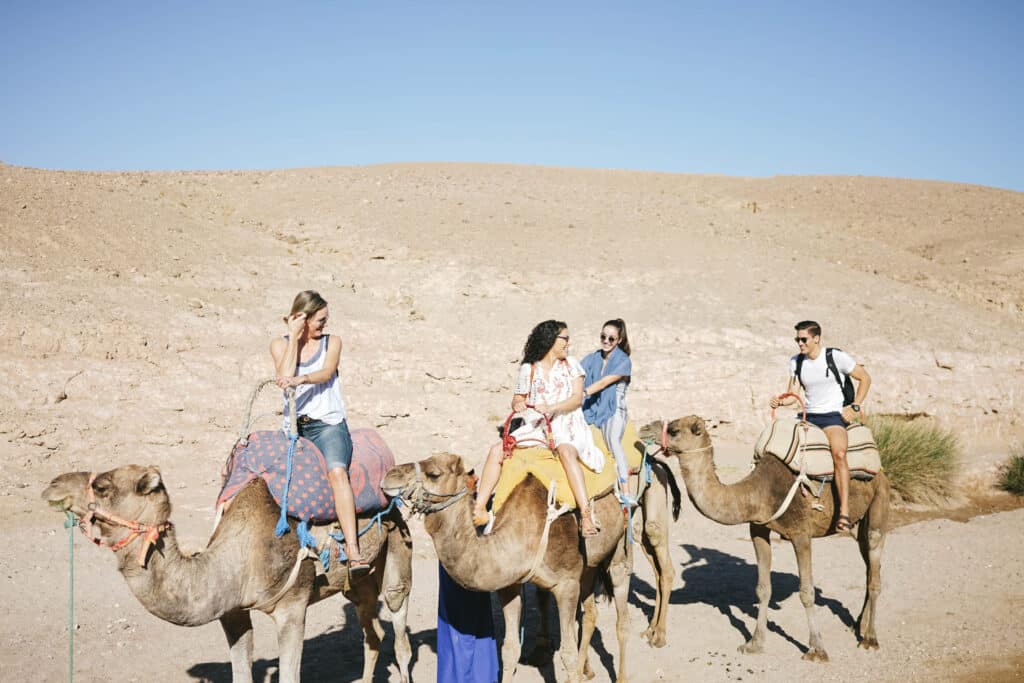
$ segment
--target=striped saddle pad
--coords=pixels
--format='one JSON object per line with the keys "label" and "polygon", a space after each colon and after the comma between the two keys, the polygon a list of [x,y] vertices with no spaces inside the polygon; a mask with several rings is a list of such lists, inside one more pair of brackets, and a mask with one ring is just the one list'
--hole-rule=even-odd
{"label": "striped saddle pad", "polygon": [[[755,463],[767,454],[779,458],[795,472],[799,472],[806,458],[806,474],[810,477],[825,477],[833,474],[833,463],[826,435],[823,430],[813,425],[805,425],[798,419],[786,418],[773,421],[760,435],[754,449]],[[881,470],[880,456],[871,431],[866,425],[852,424],[847,427],[848,441],[847,457],[852,478],[870,479]]]}
{"label": "striped saddle pad", "polygon": [[[218,506],[233,498],[244,486],[258,476],[265,480],[272,495],[279,506],[284,498],[289,437],[281,430],[252,432],[248,437],[248,444],[237,444],[231,456],[231,469],[217,500]],[[327,478],[325,460],[318,448],[308,439],[299,437],[293,455],[291,479],[287,497],[287,515],[294,518],[319,523],[332,522],[337,519],[332,490]],[[372,429],[356,429],[351,431],[353,446],[353,457],[349,472],[349,478],[354,495],[357,514],[377,512],[388,506],[388,500],[380,488],[380,483],[386,473],[395,463],[393,454],[378,433]]]}

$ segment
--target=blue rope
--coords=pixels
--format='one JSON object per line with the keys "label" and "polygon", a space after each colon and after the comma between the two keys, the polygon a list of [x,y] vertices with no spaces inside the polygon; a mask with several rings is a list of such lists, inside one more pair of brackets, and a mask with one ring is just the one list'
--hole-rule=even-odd
{"label": "blue rope", "polygon": [[289,445],[286,463],[286,478],[281,503],[281,514],[278,522],[275,528],[275,536],[280,537],[289,531],[289,527],[287,519],[287,504],[288,494],[292,473],[293,460],[295,448],[299,435],[295,434],[289,433]]}
{"label": "blue rope", "polygon": [[63,526],[69,530],[69,658],[68,681],[73,683],[74,659],[74,554],[73,550],[74,546],[74,528],[77,524],[77,516],[69,510],[66,510],[66,518]]}
{"label": "blue rope", "polygon": [[[391,499],[387,507],[377,513],[371,518],[367,522],[361,530],[357,530],[357,538],[362,536],[370,530],[375,524],[377,525],[378,533],[382,533],[382,518],[395,508],[401,505],[400,499],[396,498]],[[339,561],[344,562],[348,560],[347,555],[344,550],[344,544],[345,538],[342,532],[329,532],[328,535],[331,539],[335,540],[338,546],[338,557]],[[329,570],[330,554],[330,547],[326,547],[320,554],[320,559],[325,572]]]}

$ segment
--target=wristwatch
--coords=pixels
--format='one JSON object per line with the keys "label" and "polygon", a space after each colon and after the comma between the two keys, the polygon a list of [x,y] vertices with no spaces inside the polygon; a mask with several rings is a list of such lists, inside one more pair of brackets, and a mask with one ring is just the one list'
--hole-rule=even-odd
{"label": "wristwatch", "polygon": [[853,411],[859,413],[860,411],[860,405],[855,403],[854,403],[850,405],[850,406]]}

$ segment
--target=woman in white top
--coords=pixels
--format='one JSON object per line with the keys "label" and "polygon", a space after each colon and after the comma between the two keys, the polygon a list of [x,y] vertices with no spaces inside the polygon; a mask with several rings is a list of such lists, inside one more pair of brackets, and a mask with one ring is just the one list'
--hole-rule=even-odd
{"label": "woman in white top", "polygon": [[[295,388],[296,414],[299,435],[311,440],[323,454],[326,462],[328,479],[333,491],[336,512],[345,540],[349,571],[364,571],[369,568],[359,552],[354,499],[348,476],[353,448],[346,420],[346,413],[338,371],[342,342],[339,336],[323,334],[328,318],[327,302],[316,291],[308,290],[299,293],[294,299],[290,314],[284,318],[289,334],[271,341],[270,350],[275,366],[277,385],[283,389]],[[284,401],[285,425],[290,422],[288,402]]]}
{"label": "woman in white top", "polygon": [[[512,410],[519,413],[530,406],[549,416],[556,453],[565,471],[579,509],[581,534],[585,537],[595,536],[599,531],[593,520],[585,487],[581,462],[595,472],[600,472],[604,464],[604,455],[595,445],[581,410],[584,373],[577,359],[568,355],[569,337],[565,323],[549,319],[535,326],[524,345],[523,358],[512,400]],[[490,450],[480,478],[474,509],[474,523],[480,526],[488,521],[486,506],[500,476],[504,445],[498,442]]]}

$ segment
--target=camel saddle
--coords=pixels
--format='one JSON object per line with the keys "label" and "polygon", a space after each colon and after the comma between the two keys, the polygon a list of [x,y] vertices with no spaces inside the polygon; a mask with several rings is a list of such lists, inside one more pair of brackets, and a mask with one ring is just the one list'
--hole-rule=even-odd
{"label": "camel saddle", "polygon": [[[555,502],[572,508],[576,508],[576,502],[563,468],[556,454],[547,447],[514,448],[510,457],[504,461],[499,481],[495,491],[492,509],[496,513],[507,499],[515,487],[524,481],[528,475],[532,475],[547,489],[552,481],[556,481]],[[602,450],[609,465],[603,468],[602,473],[596,473],[583,464],[582,468],[587,493],[590,498],[596,498],[608,493],[613,489],[616,477],[616,468],[612,465],[614,457],[607,448],[601,431],[590,425],[595,444]],[[628,423],[621,443],[632,471],[638,471],[642,463],[643,453],[642,444],[632,423]]]}
{"label": "camel saddle", "polygon": [[[833,462],[826,434],[820,428],[793,418],[775,419],[762,433],[755,444],[754,457],[755,463],[766,455],[772,455],[784,462],[794,473],[799,473],[806,463],[805,473],[808,477],[821,479],[830,477],[833,473]],[[852,424],[847,426],[848,441],[847,458],[852,478],[870,480],[882,469],[879,452],[870,429],[862,424]]]}
{"label": "camel saddle", "polygon": [[[257,477],[263,478],[276,502],[281,505],[287,476],[288,435],[282,430],[255,431],[236,445],[229,460],[229,472],[217,501],[217,507],[232,499],[244,486]],[[328,481],[324,456],[309,439],[299,437],[293,453],[291,479],[287,497],[287,515],[296,519],[318,523],[329,523],[337,520],[332,489]],[[380,487],[384,475],[395,463],[394,456],[379,434],[374,429],[356,429],[351,431],[354,455],[348,472],[357,514],[375,512],[386,508],[389,502]]]}

